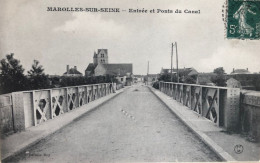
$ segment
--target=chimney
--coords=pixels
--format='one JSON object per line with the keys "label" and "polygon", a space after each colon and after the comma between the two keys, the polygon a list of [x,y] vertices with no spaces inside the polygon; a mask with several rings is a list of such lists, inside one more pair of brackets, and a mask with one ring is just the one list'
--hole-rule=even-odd
{"label": "chimney", "polygon": [[69,72],[69,65],[67,65],[67,75]]}
{"label": "chimney", "polygon": [[248,68],[245,69],[248,71]]}
{"label": "chimney", "polygon": [[233,73],[235,71],[234,67],[233,69]]}
{"label": "chimney", "polygon": [[77,66],[74,66],[74,69],[77,70]]}

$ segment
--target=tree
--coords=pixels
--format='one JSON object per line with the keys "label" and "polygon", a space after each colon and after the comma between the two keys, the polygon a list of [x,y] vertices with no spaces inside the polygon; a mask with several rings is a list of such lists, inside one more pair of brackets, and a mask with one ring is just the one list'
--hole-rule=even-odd
{"label": "tree", "polygon": [[223,67],[219,67],[219,68],[214,69],[214,71],[212,71],[218,75],[224,75],[225,73],[225,69],[224,71]]}
{"label": "tree", "polygon": [[39,65],[39,61],[38,60],[34,60],[31,70],[28,71],[28,76],[30,77],[37,76],[41,76],[46,74],[44,74],[44,70],[42,66],[43,65]]}
{"label": "tree", "polygon": [[184,83],[192,84],[196,84],[196,81],[197,75],[191,75],[193,76],[188,76],[184,79]]}
{"label": "tree", "polygon": [[226,80],[224,75],[225,73],[225,69],[224,71],[223,67],[221,67],[214,69],[214,71],[213,72],[217,74],[217,76],[211,79],[213,83],[214,83],[218,86],[226,86]]}
{"label": "tree", "polygon": [[170,82],[171,82],[171,80],[172,78],[172,82],[177,82],[177,75],[175,74],[174,73],[171,78],[171,76],[171,74],[167,72],[166,72],[162,74],[161,74],[158,79],[159,81]]}
{"label": "tree", "polygon": [[20,91],[26,89],[27,85],[27,81],[25,75],[23,74],[24,70],[21,64],[20,65],[20,61],[14,58],[14,54],[12,53],[6,55],[6,59],[2,59],[0,62],[0,72],[1,70],[0,79],[0,87],[1,85],[0,94],[13,92],[17,91]]}
{"label": "tree", "polygon": [[43,65],[39,65],[39,61],[38,60],[34,60],[31,70],[28,71],[28,75],[30,82],[30,89],[44,89],[49,87],[49,81],[47,75],[45,75],[44,70],[42,66]]}

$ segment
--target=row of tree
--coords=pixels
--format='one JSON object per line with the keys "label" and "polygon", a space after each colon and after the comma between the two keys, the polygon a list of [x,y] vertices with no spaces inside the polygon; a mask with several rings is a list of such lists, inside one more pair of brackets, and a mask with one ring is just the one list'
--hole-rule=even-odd
{"label": "row of tree", "polygon": [[34,60],[31,69],[24,74],[25,69],[24,69],[19,60],[15,59],[13,53],[6,55],[6,57],[0,61],[0,94],[3,94],[12,92],[28,90],[45,89],[57,87],[61,87],[92,84],[102,83],[117,82],[115,76],[111,76],[109,75],[105,76],[91,77],[69,77],[59,76],[51,77],[45,74],[43,66],[36,60]]}

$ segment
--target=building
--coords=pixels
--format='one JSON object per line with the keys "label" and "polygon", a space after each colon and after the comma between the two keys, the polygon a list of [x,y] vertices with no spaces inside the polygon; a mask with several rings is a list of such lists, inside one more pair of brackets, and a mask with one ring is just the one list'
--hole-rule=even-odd
{"label": "building", "polygon": [[244,69],[234,69],[233,67],[233,71],[229,74],[233,75],[234,73],[234,75],[239,74],[251,74],[248,70],[248,68]]}
{"label": "building", "polygon": [[95,52],[94,51],[93,59],[93,63],[90,63],[86,69],[85,72],[85,76],[89,77],[90,76],[100,76],[111,75],[116,76],[119,82],[123,83],[125,85],[131,85],[133,72],[133,67],[131,63],[117,64],[119,63],[111,64],[108,61],[108,50],[106,49],[98,49],[97,53]]}
{"label": "building", "polygon": [[229,78],[231,79],[228,79],[226,83],[227,85],[227,87],[232,88],[242,88],[241,83],[235,79],[233,78]]}
{"label": "building", "polygon": [[207,85],[212,86],[216,85],[212,82],[212,78],[213,79],[217,77],[217,74],[212,72],[210,73],[200,73],[197,75],[196,84],[203,85]]}
{"label": "building", "polygon": [[[198,75],[198,74],[197,70],[192,67],[190,68],[184,68],[186,67],[178,69],[179,73],[179,75],[180,77],[185,76],[189,76]],[[171,69],[163,69],[162,67],[161,72],[160,74],[162,75],[163,74],[171,73]],[[173,67],[172,72],[173,74],[177,74],[177,69],[174,69]]]}
{"label": "building", "polygon": [[159,75],[160,74],[148,74],[147,76],[146,74],[146,78],[148,82],[149,83],[150,83],[158,81]]}
{"label": "building", "polygon": [[103,64],[107,64],[108,62],[108,50],[106,49],[98,49],[97,54],[95,51],[94,53],[93,60],[93,64],[96,65],[101,64],[99,63]]}
{"label": "building", "polygon": [[86,77],[95,76],[95,71],[94,71],[97,66],[96,64],[92,63],[90,63],[86,69],[85,71],[85,75]]}
{"label": "building", "polygon": [[134,75],[134,81],[137,82],[143,82],[144,81],[144,77],[146,76],[142,75]]}
{"label": "building", "polygon": [[227,80],[232,78],[236,80],[241,83],[242,90],[243,89],[251,90],[255,90],[259,91],[260,89],[260,74],[254,74],[249,72],[248,68],[244,69],[234,69],[233,67],[233,71],[229,74],[226,75],[226,78]]}
{"label": "building", "polygon": [[69,68],[69,65],[67,65],[67,70],[63,75],[63,76],[70,77],[76,77],[83,76],[82,73],[81,73],[77,70],[77,66],[74,66],[74,68]]}
{"label": "building", "polygon": [[[198,74],[197,70],[192,67],[190,68],[184,68],[186,67],[178,69],[179,76],[180,82],[185,82],[187,78],[193,78],[195,79],[199,73]],[[163,69],[162,67],[160,75],[171,74],[171,69]],[[173,68],[172,70],[172,74],[176,76],[177,72],[177,71],[178,70]]]}

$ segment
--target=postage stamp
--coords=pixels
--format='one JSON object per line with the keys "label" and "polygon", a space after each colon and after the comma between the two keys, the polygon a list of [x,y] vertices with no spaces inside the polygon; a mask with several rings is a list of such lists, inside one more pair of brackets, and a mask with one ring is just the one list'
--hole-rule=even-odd
{"label": "postage stamp", "polygon": [[228,0],[227,30],[227,38],[232,39],[260,39],[260,0]]}

